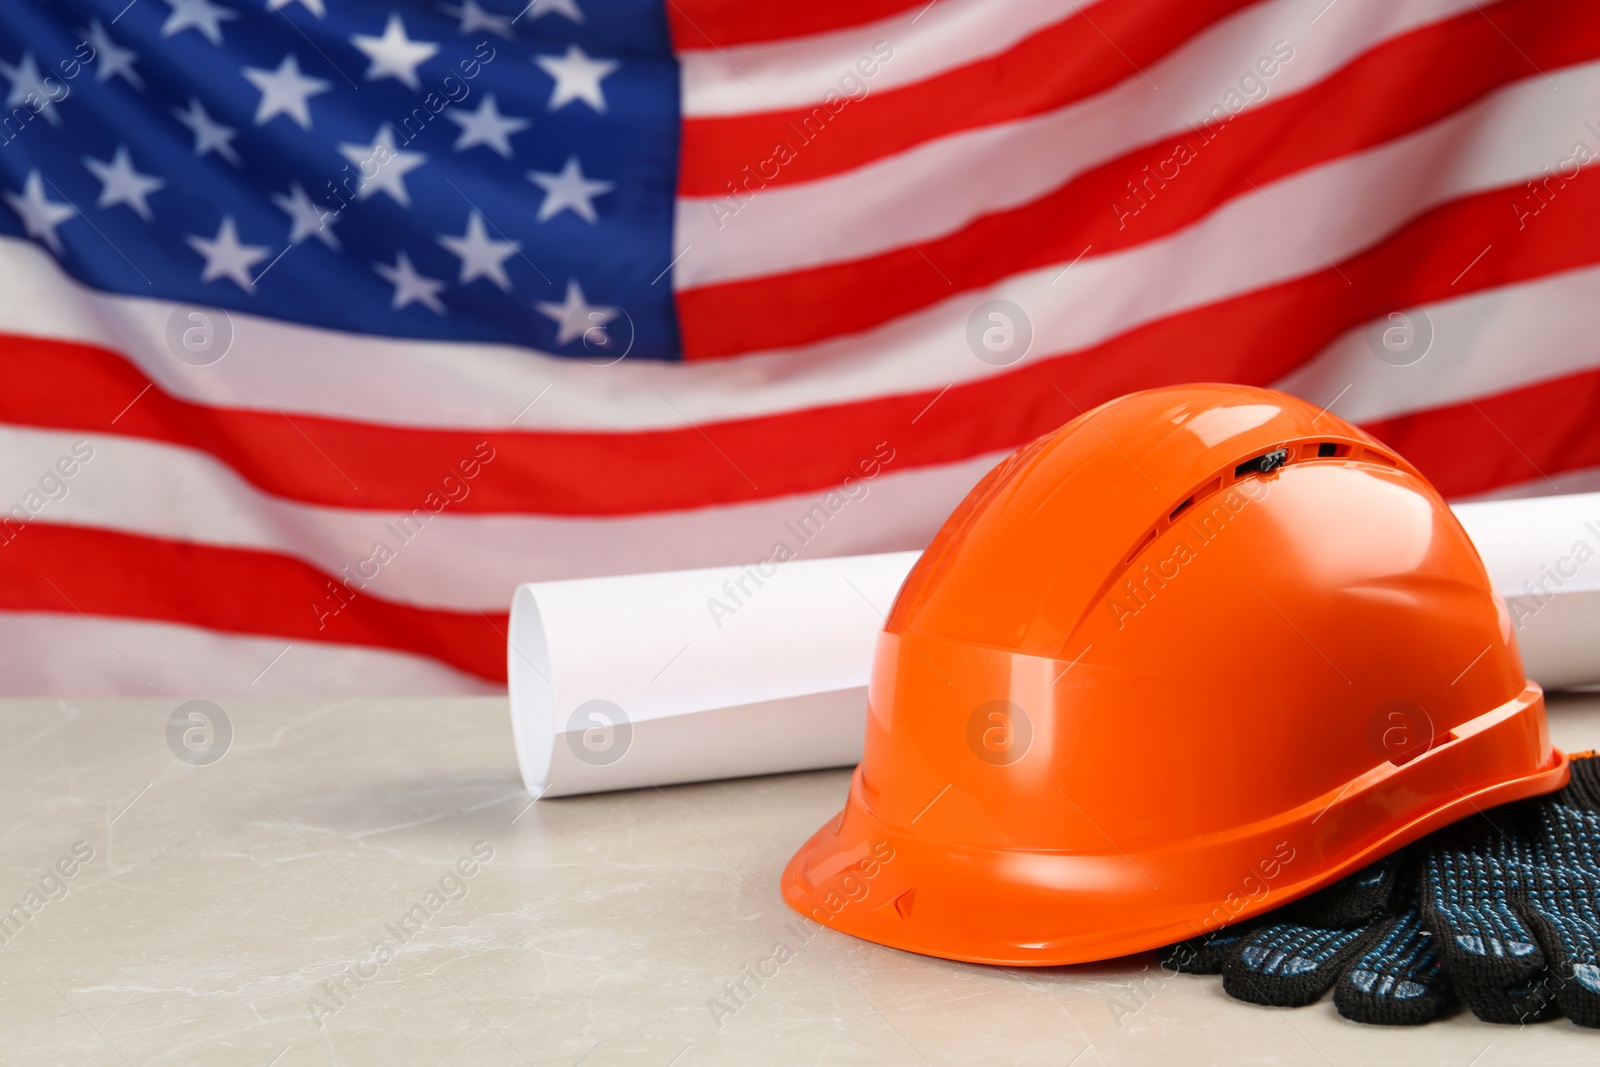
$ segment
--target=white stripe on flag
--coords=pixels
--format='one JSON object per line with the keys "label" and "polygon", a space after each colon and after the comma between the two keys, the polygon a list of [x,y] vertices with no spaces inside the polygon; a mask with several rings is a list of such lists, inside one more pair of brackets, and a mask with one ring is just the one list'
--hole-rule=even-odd
{"label": "white stripe on flag", "polygon": [[684,118],[708,117],[777,110],[822,102],[829,92],[840,92],[839,80],[862,57],[872,57],[874,47],[888,41],[893,55],[867,82],[873,92],[913,83],[1005,51],[1041,28],[1073,16],[1072,8],[1055,0],[941,0],[924,10],[917,6],[869,25],[793,39],[679,53]]}
{"label": "white stripe on flag", "polygon": [[[118,435],[36,430],[0,424],[0,506],[12,507],[29,493],[54,495],[25,526],[11,513],[3,541],[24,541],[49,524],[89,527],[215,546],[269,551],[296,559],[335,577],[343,573],[371,576],[360,588],[390,602],[455,611],[506,611],[516,584],[529,581],[723,565],[767,558],[781,540],[795,556],[813,557],[920,548],[976,480],[1004,456],[987,454],[957,464],[896,471],[891,463],[876,479],[857,483],[829,509],[825,501],[833,489],[741,504],[621,518],[581,518],[441,512],[425,521],[399,512],[318,507],[267,495],[203,452]],[[87,442],[94,454],[72,477],[39,482],[77,442]],[[394,557],[380,566],[370,562],[380,540]],[[477,477],[486,482],[496,475],[492,462]]]}
{"label": "white stripe on flag", "polygon": [[[371,696],[419,697],[461,694],[503,694],[503,689],[424,657],[365,647],[232,634],[173,624],[98,616],[0,611],[0,697],[48,694],[54,697],[138,696],[192,698],[314,696],[318,697]],[[164,726],[163,718],[155,717],[150,727],[156,737]]]}
{"label": "white stripe on flag", "polygon": [[[1406,311],[1404,319],[1382,319],[1347,333],[1312,360],[1273,385],[1319,404],[1332,403],[1331,412],[1357,424],[1380,420],[1428,408],[1452,405],[1600,366],[1600,266],[1479,293]],[[1402,331],[1389,341],[1400,351],[1382,347],[1385,330]],[[1414,346],[1432,342],[1426,349],[1407,348],[1406,330]],[[1417,362],[1397,366],[1420,351],[1426,351]],[[1375,359],[1374,343],[1387,355]]]}

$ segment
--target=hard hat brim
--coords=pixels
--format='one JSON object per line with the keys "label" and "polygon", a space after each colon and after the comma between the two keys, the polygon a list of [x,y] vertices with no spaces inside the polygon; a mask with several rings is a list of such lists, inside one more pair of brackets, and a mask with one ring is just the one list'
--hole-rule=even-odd
{"label": "hard hat brim", "polygon": [[1384,762],[1337,790],[1252,825],[1128,852],[1109,840],[1099,852],[1054,852],[967,847],[931,841],[915,828],[887,824],[867,806],[858,769],[844,809],[797,852],[782,874],[782,895],[798,912],[834,929],[893,948],[965,962],[1018,966],[1047,966],[1088,962],[1160,947],[1268,911],[1323,887],[1433,830],[1491,807],[1560,789],[1568,781],[1568,757],[1549,746],[1542,690],[1531,682],[1517,698],[1454,728],[1448,740],[1401,764]]}

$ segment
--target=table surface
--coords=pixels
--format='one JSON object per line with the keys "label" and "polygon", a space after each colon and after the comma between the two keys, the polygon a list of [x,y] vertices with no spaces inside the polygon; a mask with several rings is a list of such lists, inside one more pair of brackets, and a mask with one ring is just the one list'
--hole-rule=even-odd
{"label": "table surface", "polygon": [[[0,1061],[10,1064],[575,1064],[832,1063],[1124,1065],[1174,1062],[1491,1065],[1597,1063],[1600,1036],[1563,1021],[1520,1028],[1485,1025],[1466,1015],[1414,1030],[1360,1026],[1341,1019],[1328,1001],[1293,1011],[1230,1002],[1216,978],[1164,974],[1151,953],[1083,967],[1014,969],[948,963],[801,928],[778,894],[778,874],[794,849],[842,805],[849,772],[826,771],[530,803],[517,775],[506,707],[501,699],[222,702],[233,735],[221,760],[202,766],[179,761],[185,746],[168,724],[179,700],[0,701],[0,792],[7,816],[0,859],[0,973]],[[1556,742],[1572,749],[1600,746],[1600,696],[1552,699],[1551,726]],[[724,991],[784,941],[792,951],[773,976],[734,1002]],[[208,752],[223,751],[220,725]]]}

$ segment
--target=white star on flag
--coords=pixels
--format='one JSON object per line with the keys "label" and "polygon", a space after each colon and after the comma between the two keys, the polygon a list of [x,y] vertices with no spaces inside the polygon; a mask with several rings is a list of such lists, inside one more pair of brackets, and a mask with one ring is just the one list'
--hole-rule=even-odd
{"label": "white star on flag", "polygon": [[197,157],[214,150],[236,166],[240,165],[240,160],[231,143],[237,132],[232,128],[212,120],[197,97],[192,97],[188,111],[174,110],[173,115],[194,134],[195,142],[194,152]]}
{"label": "white star on flag", "polygon": [[59,236],[55,231],[58,226],[79,213],[69,204],[51,201],[46,197],[41,173],[36,169],[29,171],[22,195],[6,192],[3,197],[19,216],[29,237],[42,241],[58,256],[63,255],[63,247]]}
{"label": "white star on flag", "polygon": [[127,205],[147,222],[152,221],[152,213],[147,201],[148,196],[168,184],[164,179],[140,173],[134,168],[126,145],[120,145],[109,163],[85,157],[83,163],[103,184],[97,207],[104,209],[119,204]]}
{"label": "white star on flag", "polygon": [[30,51],[24,54],[15,68],[0,60],[0,73],[10,81],[11,87],[5,102],[8,113],[26,105],[27,99],[31,96],[42,103],[37,111],[29,105],[28,112],[43,114],[52,125],[60,126],[62,121],[53,95],[47,90],[33,55]]}
{"label": "white star on flag", "polygon": [[290,244],[298,244],[307,238],[314,236],[332,250],[338,250],[341,244],[331,228],[338,215],[337,211],[325,211],[312,201],[299,183],[293,183],[288,195],[275,193],[271,195],[272,202],[289,216],[291,229],[288,240]]}
{"label": "white star on flag", "polygon": [[445,288],[445,283],[417,274],[405,251],[400,251],[395,265],[391,266],[383,263],[374,264],[375,271],[395,287],[392,309],[399,310],[412,303],[421,303],[437,314],[444,315],[445,309],[437,294]]}
{"label": "white star on flag", "polygon": [[461,6],[443,5],[441,10],[459,19],[459,32],[463,34],[473,33],[480,30],[493,33],[506,39],[513,39],[512,19],[488,12],[473,0],[465,0]]}
{"label": "white star on flag", "polygon": [[98,81],[104,82],[115,76],[121,76],[136,89],[143,90],[143,81],[132,66],[138,55],[130,49],[119,46],[111,38],[108,32],[98,19],[93,19],[86,33],[86,39],[93,49]]}
{"label": "white star on flag", "polygon": [[530,21],[537,19],[548,14],[560,14],[574,22],[580,23],[584,21],[582,13],[577,6],[576,0],[531,0],[524,12],[530,15]]}
{"label": "white star on flag", "polygon": [[301,75],[296,56],[291,53],[285,57],[276,70],[245,68],[243,74],[262,94],[254,119],[255,125],[262,125],[278,114],[287,114],[304,129],[310,130],[312,126],[308,103],[310,97],[326,91],[331,87],[327,80]]}
{"label": "white star on flag", "polygon": [[529,171],[526,177],[545,190],[546,194],[537,214],[537,221],[544,222],[565,209],[569,209],[591,224],[598,223],[598,217],[592,202],[593,198],[611,191],[615,183],[588,179],[583,175],[577,156],[571,156],[559,173]]}
{"label": "white star on flag", "polygon": [[170,37],[188,28],[193,28],[203,35],[214,46],[220,46],[222,42],[221,22],[238,19],[238,13],[230,9],[213,4],[210,0],[165,0],[171,10],[161,29],[162,37]]}
{"label": "white star on flag", "polygon": [[481,214],[474,210],[468,218],[467,231],[463,237],[441,236],[438,242],[462,260],[459,284],[464,285],[479,277],[487,277],[503,290],[508,291],[513,288],[504,268],[505,260],[520,251],[520,243],[513,241],[494,241],[487,235]]}
{"label": "white star on flag", "polygon": [[185,241],[206,260],[200,279],[203,284],[223,277],[231,280],[247,293],[253,293],[255,286],[249,270],[267,256],[270,250],[263,246],[241,245],[232,215],[224,217],[215,238],[209,240],[196,235],[188,235]]}
{"label": "white star on flag", "polygon": [[364,78],[371,81],[387,77],[395,78],[413,90],[419,90],[421,85],[416,68],[439,51],[439,46],[433,43],[413,40],[408,37],[401,16],[391,13],[382,37],[355,35],[351,40],[371,61]]}
{"label": "white star on flag", "polygon": [[387,193],[403,207],[410,207],[411,202],[403,180],[405,175],[425,163],[428,158],[426,154],[399,150],[394,147],[392,129],[388,126],[380,126],[371,145],[341,144],[338,151],[358,170],[361,180],[357,188],[358,199],[366,199],[380,192]]}
{"label": "white star on flag", "polygon": [[557,322],[556,344],[563,345],[576,338],[584,337],[592,330],[598,331],[601,338],[594,343],[601,346],[609,344],[609,337],[604,329],[605,325],[617,317],[618,308],[589,305],[576,279],[569,279],[565,299],[562,303],[546,302],[536,302],[536,310]]}
{"label": "white star on flag", "polygon": [[599,112],[605,112],[606,105],[600,81],[619,67],[617,61],[593,59],[576,45],[570,45],[564,56],[536,56],[535,63],[556,81],[548,105],[548,110],[555,110],[574,100],[582,100]]}
{"label": "white star on flag", "polygon": [[514,154],[509,141],[510,136],[529,127],[532,123],[526,119],[504,116],[499,112],[494,94],[489,92],[475,112],[464,112],[459,109],[445,110],[445,116],[462,128],[462,132],[453,146],[455,151],[463,151],[476,145],[485,145],[508,159]]}
{"label": "white star on flag", "polygon": [[268,0],[268,10],[280,10],[292,3],[300,2],[311,14],[320,19],[326,15],[323,0]]}

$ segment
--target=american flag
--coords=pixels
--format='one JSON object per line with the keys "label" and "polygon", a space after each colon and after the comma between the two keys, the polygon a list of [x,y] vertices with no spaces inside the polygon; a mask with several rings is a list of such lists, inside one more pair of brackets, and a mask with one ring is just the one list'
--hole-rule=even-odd
{"label": "american flag", "polygon": [[1420,466],[1448,497],[1574,491],[1600,485],[1600,178],[1600,7],[1564,0],[1099,0],[857,0],[853,4],[657,0],[10,0],[0,10],[0,689],[16,693],[415,693],[489,691],[504,684],[506,606],[519,581],[921,546],[980,474],[1009,450],[1122,392],[1167,383],[1215,379],[1278,386],[1366,427]]}

